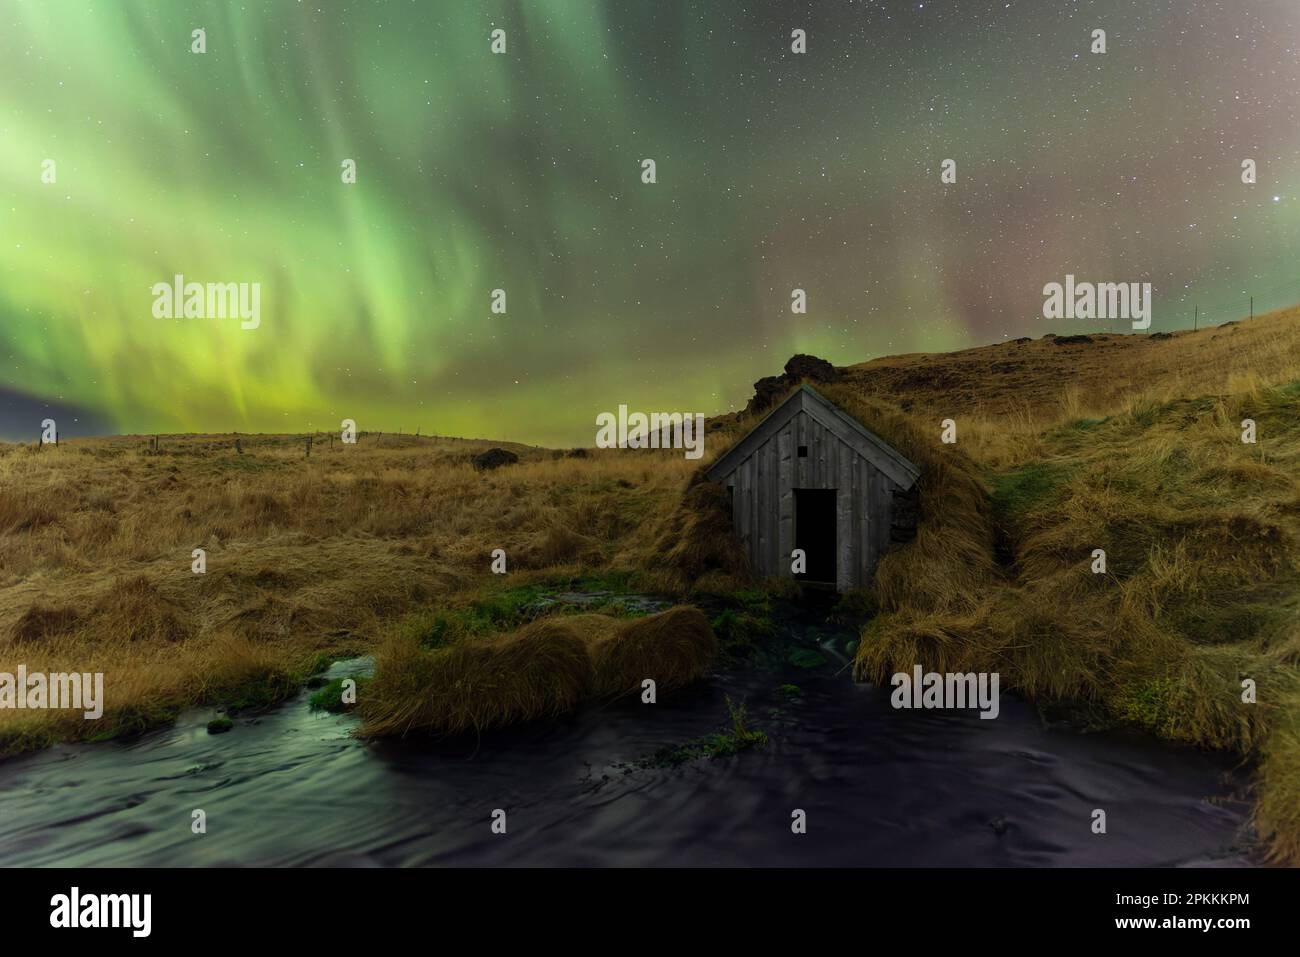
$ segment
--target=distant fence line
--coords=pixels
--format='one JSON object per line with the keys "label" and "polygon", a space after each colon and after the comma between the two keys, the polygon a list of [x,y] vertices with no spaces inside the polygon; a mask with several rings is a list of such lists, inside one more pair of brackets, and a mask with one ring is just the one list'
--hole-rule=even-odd
{"label": "distant fence line", "polygon": [[1164,312],[1160,324],[1167,329],[1194,329],[1207,326],[1220,325],[1232,321],[1248,320],[1262,314],[1293,306],[1300,302],[1300,279],[1260,292],[1245,291],[1237,296],[1223,298],[1206,303],[1190,293],[1182,296],[1183,306],[1177,313]]}

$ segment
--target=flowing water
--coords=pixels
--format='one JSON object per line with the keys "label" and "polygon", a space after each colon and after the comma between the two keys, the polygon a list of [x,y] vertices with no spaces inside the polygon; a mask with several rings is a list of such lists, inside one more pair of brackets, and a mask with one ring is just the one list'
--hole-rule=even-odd
{"label": "flowing water", "polygon": [[[208,735],[209,710],[189,712],[172,726],[126,742],[63,746],[0,763],[0,864],[90,866],[299,865],[1183,865],[1248,863],[1243,778],[1226,760],[1134,736],[1047,730],[1032,707],[1004,695],[997,720],[980,720],[975,712],[895,711],[887,689],[855,684],[835,665],[808,670],[724,672],[651,706],[634,699],[583,710],[570,718],[474,738],[367,742],[354,737],[355,718],[310,711],[307,694],[260,716],[239,718],[229,734]],[[767,747],[670,766],[635,767],[640,759],[723,727],[729,698],[747,703],[750,726],[769,733]],[[334,665],[330,677],[357,673],[368,665],[361,659]],[[507,834],[492,834],[489,819],[498,807],[506,811]],[[1091,833],[1092,809],[1107,811],[1107,834]],[[791,833],[792,810],[807,812],[807,834]],[[192,810],[206,811],[207,834],[191,833]],[[798,684],[801,695],[778,690],[783,683]]]}

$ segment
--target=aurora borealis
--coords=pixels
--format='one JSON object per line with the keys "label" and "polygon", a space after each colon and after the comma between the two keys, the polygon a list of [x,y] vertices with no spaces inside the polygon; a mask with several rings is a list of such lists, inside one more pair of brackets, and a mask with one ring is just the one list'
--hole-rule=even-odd
{"label": "aurora borealis", "polygon": [[[1193,304],[1218,320],[1300,299],[1295,179],[1300,173],[1300,6],[1292,0],[1176,0],[708,3],[661,0],[265,0],[155,3],[136,0],[3,0],[0,6],[0,399],[0,430],[32,439],[41,409],[74,410],[89,430],[141,432],[334,430],[345,417],[365,428],[591,445],[596,414],[619,407],[716,413],[743,405],[751,383],[802,351],[845,365],[888,353],[955,349],[1015,336],[1084,330],[1042,318],[1042,285],[1065,277],[1153,283],[1154,331],[1189,325]],[[261,324],[153,317],[150,287],[180,274],[200,282],[260,282]],[[791,313],[791,289],[807,290],[808,314]],[[1089,53],[1092,29],[1107,30],[1107,53]],[[957,161],[957,183],[940,183],[942,159]],[[1258,162],[1258,183],[1240,182],[1244,158]],[[793,28],[807,30],[807,53],[791,52]],[[642,159],[656,160],[657,183],[641,183]],[[492,30],[506,31],[506,54],[490,52]],[[193,29],[206,30],[206,53],[191,53]],[[505,315],[489,309],[496,288],[508,293]],[[356,184],[340,181],[344,160],[356,161]],[[42,163],[53,159],[56,182],[42,182]]]}

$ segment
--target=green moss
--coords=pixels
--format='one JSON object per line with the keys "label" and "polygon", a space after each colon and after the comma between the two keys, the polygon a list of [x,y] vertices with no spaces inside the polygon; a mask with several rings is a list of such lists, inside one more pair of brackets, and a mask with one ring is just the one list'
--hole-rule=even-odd
{"label": "green moss", "polygon": [[278,670],[267,670],[247,677],[238,684],[212,689],[203,700],[224,705],[227,711],[231,713],[268,707],[296,694],[305,679],[305,675]]}
{"label": "green moss", "polygon": [[1128,688],[1122,688],[1112,706],[1112,711],[1117,720],[1134,724],[1147,731],[1166,736],[1171,722],[1177,717],[1173,706],[1180,692],[1177,682],[1172,677],[1162,676],[1147,679]]}
{"label": "green moss", "polygon": [[220,715],[207,723],[207,732],[210,734],[219,734],[227,732],[233,729],[234,725],[233,721],[226,715]]}
{"label": "green moss", "polygon": [[524,608],[538,602],[548,590],[539,584],[529,584],[493,592],[473,602],[467,612],[469,624],[477,631],[497,630],[518,625],[524,618]]}
{"label": "green moss", "polygon": [[1003,527],[1013,527],[1021,522],[1033,510],[1049,502],[1052,498],[1070,479],[1074,469],[1065,466],[1046,463],[1035,463],[1012,472],[995,475],[991,479],[992,488],[991,501],[996,518]]}
{"label": "green moss", "polygon": [[556,590],[562,590],[584,592],[607,592],[615,594],[631,594],[634,590],[631,581],[631,573],[623,571],[609,571],[599,575],[586,576],[563,582],[555,581]]}
{"label": "green moss", "polygon": [[732,756],[749,749],[765,747],[769,739],[765,732],[748,727],[748,717],[745,705],[735,705],[728,696],[726,700],[728,712],[729,725],[719,732],[708,734],[675,746],[661,748],[648,757],[628,765],[619,765],[627,774],[639,769],[660,768],[673,768],[697,760]]}
{"label": "green moss", "polygon": [[338,713],[348,711],[355,707],[356,702],[348,703],[343,703],[344,681],[351,680],[356,683],[356,692],[359,699],[361,691],[368,679],[364,677],[354,676],[350,678],[336,678],[310,697],[309,706],[311,710],[316,711],[324,710],[333,713]]}
{"label": "green moss", "polygon": [[716,615],[711,622],[712,629],[718,637],[723,656],[733,661],[745,661],[763,668],[774,669],[784,662],[784,654],[774,647],[777,632],[770,620],[739,608],[727,608]]}
{"label": "green moss", "polygon": [[800,668],[807,669],[819,667],[826,664],[826,659],[820,652],[806,648],[798,648],[791,651],[788,656],[789,663]]}
{"label": "green moss", "polygon": [[745,611],[752,615],[763,617],[770,617],[772,610],[772,594],[763,588],[756,587],[737,591],[732,596],[735,602]]}
{"label": "green moss", "polygon": [[348,680],[355,681],[357,697],[360,697],[361,689],[367,680],[363,677],[353,677],[349,680],[345,677],[337,677],[327,685],[311,696],[311,710],[316,711],[327,711],[331,714],[337,714],[341,711],[349,711],[356,707],[356,702],[343,703],[343,683]]}

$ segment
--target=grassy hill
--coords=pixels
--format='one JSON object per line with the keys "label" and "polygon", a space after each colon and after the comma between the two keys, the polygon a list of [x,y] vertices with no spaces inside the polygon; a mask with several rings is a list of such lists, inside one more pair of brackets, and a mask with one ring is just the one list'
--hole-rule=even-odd
{"label": "grassy hill", "polygon": [[[1066,703],[1101,723],[1132,723],[1166,739],[1233,751],[1257,763],[1256,825],[1274,861],[1300,864],[1300,310],[1290,309],[1244,323],[1159,336],[1103,335],[1014,341],[949,354],[893,356],[847,368],[840,382],[817,387],[923,466],[921,526],[916,541],[885,556],[864,599],[875,613],[861,640],[855,665],[858,676],[879,681],[918,662],[937,671],[1000,671],[1003,684],[1042,704]],[[939,442],[941,421],[957,422],[957,444]],[[1246,418],[1256,422],[1256,444],[1241,441]],[[1105,550],[1105,573],[1093,573],[1094,549]],[[1256,702],[1242,701],[1247,678],[1255,684]],[[740,416],[727,427],[741,435],[751,423]]]}
{"label": "grassy hill", "polygon": [[[873,680],[922,662],[927,669],[1000,671],[1004,684],[1043,704],[1065,703],[1101,723],[1132,723],[1164,738],[1234,751],[1257,763],[1257,824],[1275,860],[1300,862],[1300,309],[1166,337],[1117,335],[1020,340],[948,354],[889,357],[846,368],[840,382],[817,387],[924,467],[917,540],[885,556],[872,588],[847,600],[874,612],[859,645],[856,672]],[[478,473],[469,461],[487,442],[365,436],[354,446],[318,443],[306,459],[301,436],[242,436],[238,455],[231,436],[166,436],[155,453],[142,436],[70,441],[54,449],[0,444],[0,669],[105,671],[107,710],[99,723],[58,712],[0,711],[0,748],[11,752],[69,738],[112,735],[148,727],[195,703],[247,707],[286,696],[329,657],[380,650],[380,665],[416,660],[431,674],[446,663],[412,648],[455,649],[520,629],[522,608],[549,587],[617,586],[685,598],[783,590],[782,583],[749,581],[729,535],[721,496],[698,473],[758,420],[742,414],[712,421],[702,463],[671,452],[595,450],[581,457],[519,446],[520,464]],[[505,548],[510,575],[490,573],[492,549]],[[940,444],[940,421],[956,420],[958,443]],[[387,701],[389,724],[414,713],[400,701]],[[1241,443],[1241,421],[1257,422],[1258,443]],[[193,548],[207,550],[207,573],[191,572]],[[1106,550],[1106,573],[1092,573],[1093,549]],[[1257,683],[1257,704],[1241,701],[1244,679]]]}

